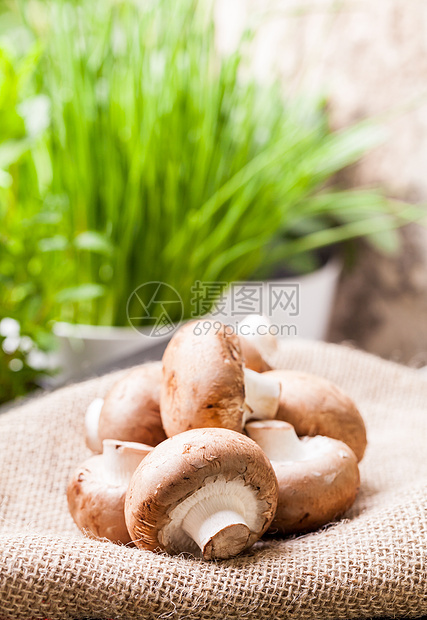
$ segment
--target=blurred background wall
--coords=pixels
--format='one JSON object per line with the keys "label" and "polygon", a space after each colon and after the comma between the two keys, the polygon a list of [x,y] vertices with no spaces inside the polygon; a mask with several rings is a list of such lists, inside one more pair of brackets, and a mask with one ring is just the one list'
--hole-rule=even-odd
{"label": "blurred background wall", "polygon": [[[361,184],[384,184],[390,196],[418,202],[427,200],[427,3],[422,0],[343,0],[283,1],[236,0],[232,3],[219,2],[219,15],[223,22],[224,40],[232,39],[232,25],[239,22],[241,14],[260,11],[268,6],[270,13],[258,35],[255,68],[261,77],[270,68],[277,67],[285,82],[313,92],[322,88],[330,100],[333,121],[336,126],[343,126],[356,119],[371,116],[383,119],[388,132],[385,144],[369,155],[359,167],[351,171],[350,181]],[[427,231],[410,225],[402,234],[402,248],[398,256],[382,257],[362,244],[353,265],[347,268],[342,278],[330,331],[330,340],[338,341],[351,339],[356,345],[385,357],[416,365],[427,365]]]}

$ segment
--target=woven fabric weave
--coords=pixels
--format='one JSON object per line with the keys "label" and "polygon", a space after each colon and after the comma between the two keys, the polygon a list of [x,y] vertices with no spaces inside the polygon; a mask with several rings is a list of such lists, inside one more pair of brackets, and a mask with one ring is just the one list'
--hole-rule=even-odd
{"label": "woven fabric weave", "polygon": [[274,366],[306,370],[329,378],[346,390],[357,402],[367,425],[369,445],[361,467],[361,489],[355,504],[344,519],[315,533],[290,539],[266,539],[235,560],[211,563],[182,556],[171,557],[85,538],[74,525],[68,513],[65,492],[72,470],[89,455],[83,440],[84,410],[94,397],[103,396],[120,372],[69,387],[31,401],[0,417],[0,616],[1,620],[39,618],[157,619],[162,618],[211,620],[215,618],[240,619],[336,619],[420,616],[427,612],[427,379],[413,371],[337,345],[294,342],[282,347],[274,362]]}

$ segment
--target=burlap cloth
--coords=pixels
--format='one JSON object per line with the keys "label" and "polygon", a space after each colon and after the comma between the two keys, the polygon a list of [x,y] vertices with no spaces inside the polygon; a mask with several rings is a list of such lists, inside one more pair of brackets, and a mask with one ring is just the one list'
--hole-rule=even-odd
{"label": "burlap cloth", "polygon": [[361,470],[361,490],[356,503],[345,519],[317,533],[286,540],[265,540],[244,555],[232,561],[209,563],[187,557],[170,557],[85,539],[74,525],[67,511],[65,489],[72,470],[89,454],[83,442],[83,421],[85,408],[94,397],[103,395],[118,375],[114,374],[63,389],[35,400],[0,417],[1,463],[0,592],[1,618],[100,618],[265,619],[319,619],[420,616],[427,612],[427,379],[410,370],[343,347],[300,342],[283,347],[274,364],[309,371],[328,377],[344,388],[357,401],[367,424],[369,445]]}

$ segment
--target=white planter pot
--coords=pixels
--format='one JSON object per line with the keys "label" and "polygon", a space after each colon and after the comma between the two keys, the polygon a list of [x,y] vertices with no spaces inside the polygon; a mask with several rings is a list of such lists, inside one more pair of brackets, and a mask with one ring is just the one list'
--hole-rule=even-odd
{"label": "white planter pot", "polygon": [[339,279],[342,269],[342,263],[340,259],[335,257],[324,266],[315,272],[303,276],[299,279],[300,285],[300,315],[294,319],[298,330],[297,336],[304,339],[323,340],[326,338],[333,307]]}
{"label": "white planter pot", "polygon": [[[272,325],[278,328],[277,336],[320,340],[325,337],[342,263],[337,259],[332,259],[325,266],[314,272],[297,278],[283,279],[258,283],[258,288],[262,290],[263,301],[267,303],[272,291],[286,291],[287,296],[273,308],[263,307],[261,312],[266,315]],[[78,325],[66,323],[55,323],[54,332],[58,342],[58,350],[55,356],[55,363],[63,370],[56,378],[56,382],[61,382],[90,371],[101,365],[115,362],[125,357],[142,351],[154,345],[168,340],[172,335],[150,336],[151,328],[141,329],[139,333],[131,327],[113,327]],[[212,318],[235,325],[244,317],[246,313],[233,314],[233,285],[225,297],[226,313]],[[288,298],[297,306],[292,309],[292,303],[284,310]],[[255,283],[246,283],[249,289]]]}
{"label": "white planter pot", "polygon": [[[295,337],[304,339],[323,340],[326,336],[338,282],[342,267],[341,261],[335,256],[319,269],[306,275],[255,283],[251,282],[233,285],[226,295],[225,302],[224,316],[216,315],[217,319],[235,326],[247,314],[256,313],[265,315],[271,324],[273,333],[279,338]],[[249,311],[249,302],[246,307],[247,312],[241,312],[246,306],[235,302],[241,286],[254,293],[253,301],[259,302],[261,297],[260,307],[253,306]]]}
{"label": "white planter pot", "polygon": [[61,369],[60,374],[55,377],[55,383],[61,383],[90,371],[101,365],[115,362],[127,356],[143,351],[157,343],[167,340],[170,336],[162,336],[154,338],[149,336],[151,329],[137,331],[130,327],[112,327],[85,325],[77,325],[61,322],[54,324],[53,331],[57,341],[58,345],[55,355],[55,364]]}

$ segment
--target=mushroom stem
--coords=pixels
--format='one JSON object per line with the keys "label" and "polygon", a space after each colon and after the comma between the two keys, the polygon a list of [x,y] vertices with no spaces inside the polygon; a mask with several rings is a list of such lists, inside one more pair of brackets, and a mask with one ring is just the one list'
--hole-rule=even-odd
{"label": "mushroom stem", "polygon": [[245,393],[245,401],[244,405],[245,411],[243,424],[252,419],[271,419],[275,417],[278,411],[281,389],[281,385],[278,381],[249,369],[245,368],[244,371]]}
{"label": "mushroom stem", "polygon": [[225,559],[234,556],[243,551],[247,544],[251,531],[244,518],[236,506],[229,506],[231,502],[222,496],[206,497],[189,510],[183,522],[183,529],[198,545],[205,559]]}
{"label": "mushroom stem", "polygon": [[143,459],[153,449],[150,446],[131,442],[124,442],[108,439],[103,441],[103,459],[105,476],[108,484],[115,486],[128,485],[135,470]]}
{"label": "mushroom stem", "polygon": [[305,445],[298,437],[293,426],[288,423],[276,420],[271,420],[266,422],[252,422],[248,424],[245,429],[249,437],[257,443],[271,461],[294,461],[303,460],[306,454]]}
{"label": "mushroom stem", "polygon": [[96,398],[91,402],[86,411],[85,419],[86,441],[87,446],[93,451],[98,453],[102,452],[102,444],[99,438],[98,432],[100,415],[105,400],[101,398]]}

